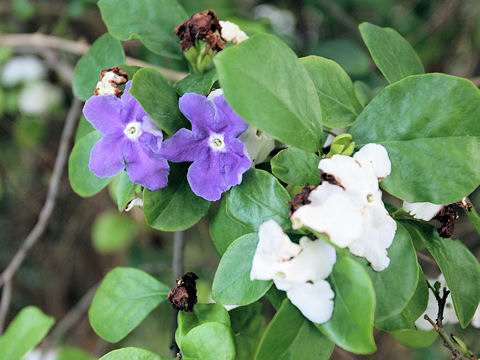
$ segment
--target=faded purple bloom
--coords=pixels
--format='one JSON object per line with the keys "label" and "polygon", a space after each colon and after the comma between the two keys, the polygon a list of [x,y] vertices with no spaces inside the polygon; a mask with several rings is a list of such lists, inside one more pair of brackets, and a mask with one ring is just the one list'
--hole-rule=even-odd
{"label": "faded purple bloom", "polygon": [[180,98],[179,103],[180,110],[192,122],[192,131],[182,128],[163,144],[162,153],[169,161],[175,162],[194,161],[188,171],[187,178],[193,192],[197,195],[211,201],[218,200],[223,192],[227,191],[233,186],[240,184],[242,180],[242,174],[250,168],[251,162],[246,152],[244,144],[236,138],[247,130],[248,124],[235,113],[226,101],[220,89],[211,93],[208,98],[204,96],[192,93],[186,93]]}
{"label": "faded purple bloom", "polygon": [[169,167],[167,160],[160,153],[162,142],[162,132],[150,118],[136,99],[129,92],[132,81],[128,81],[124,93],[120,99],[114,95],[107,95],[93,96],[87,100],[83,109],[84,116],[103,136],[94,146],[90,154],[89,168],[94,174],[100,177],[109,177],[117,174],[126,168],[128,174],[132,182],[143,186],[151,190],[157,190],[166,186],[168,177]]}

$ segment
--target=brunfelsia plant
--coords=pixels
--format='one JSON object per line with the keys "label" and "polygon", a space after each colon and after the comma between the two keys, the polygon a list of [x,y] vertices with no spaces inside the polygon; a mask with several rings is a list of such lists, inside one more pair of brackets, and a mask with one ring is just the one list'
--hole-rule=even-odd
{"label": "brunfelsia plant", "polygon": [[[97,40],[76,66],[73,85],[74,95],[85,101],[82,123],[68,164],[72,188],[81,196],[93,196],[109,184],[120,211],[141,205],[148,225],[162,231],[181,231],[193,226],[208,213],[211,203],[218,201],[210,228],[211,238],[222,257],[212,287],[213,304],[196,304],[195,274],[180,278],[174,291],[143,271],[132,268],[115,268],[102,281],[89,312],[90,323],[98,335],[109,342],[118,342],[134,330],[151,311],[169,297],[180,310],[175,338],[183,359],[329,359],[335,345],[357,354],[375,353],[374,328],[390,333],[397,341],[410,346],[429,346],[439,334],[455,356],[473,359],[472,354],[458,336],[447,338],[441,322],[479,325],[480,269],[477,259],[461,241],[449,239],[460,208],[473,211],[466,197],[480,185],[480,91],[468,80],[442,74],[425,74],[423,65],[411,46],[396,31],[366,23],[359,25],[361,34],[377,66],[389,84],[371,99],[336,62],[317,56],[298,58],[286,44],[271,34],[258,34],[248,37],[236,24],[221,19],[211,9],[189,17],[175,0],[100,0],[98,4],[109,32]],[[121,41],[136,38],[155,54],[188,61],[191,73],[173,83],[156,70],[126,65]],[[415,251],[427,249],[443,274],[437,285],[426,281]],[[105,355],[102,359],[161,359],[158,355],[139,348],[123,348]],[[277,312],[266,328],[259,301],[265,296]],[[442,223],[439,231],[428,221],[434,217]],[[383,202],[382,191],[391,199],[392,204]],[[438,316],[437,324],[422,318]],[[237,306],[228,312],[223,305]]]}

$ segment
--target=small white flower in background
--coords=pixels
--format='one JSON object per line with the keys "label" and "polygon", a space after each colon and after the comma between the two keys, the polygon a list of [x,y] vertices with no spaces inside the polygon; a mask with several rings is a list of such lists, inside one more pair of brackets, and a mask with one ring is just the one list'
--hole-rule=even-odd
{"label": "small white flower in background", "polygon": [[423,202],[411,203],[404,201],[403,204],[403,209],[415,218],[418,219],[428,221],[432,220],[440,211],[444,205],[435,204],[427,202]]}
{"label": "small white flower in background", "polygon": [[251,125],[247,129],[239,138],[245,145],[248,154],[253,164],[258,164],[264,162],[275,147],[275,142],[274,138],[257,128]]}
{"label": "small white flower in background", "polygon": [[250,276],[252,280],[268,280],[273,279],[277,288],[286,292],[289,299],[302,313],[305,317],[314,322],[321,323],[328,321],[333,313],[333,299],[335,295],[326,279],[330,275],[336,260],[336,253],[334,248],[322,240],[311,240],[306,237],[301,237],[299,245],[292,242],[275,221],[269,220],[261,225],[259,231],[259,242],[254,257]]}
{"label": "small white flower in background", "polygon": [[244,32],[240,29],[238,25],[229,21],[224,21],[220,20],[219,22],[221,26],[221,36],[224,40],[228,42],[232,42],[235,44],[237,44],[247,39],[248,39],[248,37],[245,32]]}
{"label": "small white flower in background", "polygon": [[143,199],[137,197],[128,202],[128,203],[125,209],[125,212],[129,212],[130,211],[135,207],[143,207],[144,201],[143,203]]}
{"label": "small white flower in background", "polygon": [[38,58],[34,56],[19,56],[11,59],[6,62],[3,68],[2,75],[2,84],[7,87],[11,87],[22,83],[44,79],[47,74],[47,69],[43,62]]}
{"label": "small white flower in background", "polygon": [[390,261],[387,251],[393,240],[396,230],[396,223],[389,215],[382,201],[382,195],[377,182],[390,174],[391,166],[387,151],[383,146],[375,144],[367,144],[352,157],[343,155],[336,155],[320,161],[319,167],[326,176],[322,184],[310,193],[308,200],[312,202],[301,207],[292,214],[291,218],[293,228],[299,228],[305,226],[319,232],[325,233],[333,243],[341,247],[348,247],[353,254],[367,259],[374,270],[381,271],[388,267]]}
{"label": "small white flower in background", "polygon": [[23,360],[56,360],[58,355],[58,351],[55,349],[48,350],[45,352],[41,350],[37,349],[34,349],[29,352],[24,356]]}
{"label": "small white flower in background", "polygon": [[254,7],[253,12],[255,19],[264,18],[269,19],[273,29],[278,33],[286,35],[293,36],[295,32],[296,20],[295,16],[290,10],[286,9],[281,9],[276,6],[269,4],[262,4]]}
{"label": "small white flower in background", "polygon": [[21,90],[18,101],[19,111],[27,115],[35,115],[39,116],[44,115],[55,106],[60,104],[63,98],[62,92],[59,87],[44,81],[35,82],[29,83]]}

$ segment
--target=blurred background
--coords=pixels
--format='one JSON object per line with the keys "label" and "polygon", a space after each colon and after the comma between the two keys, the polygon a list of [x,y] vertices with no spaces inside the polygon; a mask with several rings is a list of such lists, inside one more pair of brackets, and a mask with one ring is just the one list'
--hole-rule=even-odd
{"label": "blurred background", "polygon": [[[95,0],[0,0],[0,270],[5,268],[35,223],[44,202],[66,114],[72,101],[71,82],[74,66],[79,57],[79,51],[59,51],[27,45],[5,46],[5,35],[37,32],[76,42],[79,49],[95,40],[106,31]],[[170,304],[164,303],[120,344],[108,344],[95,335],[88,322],[86,311],[96,285],[111,268],[122,265],[141,268],[169,284],[173,282],[171,269],[172,235],[152,230],[145,225],[141,209],[119,214],[107,188],[95,197],[84,199],[73,193],[65,173],[59,191],[56,208],[45,233],[28,257],[13,280],[12,304],[6,323],[24,306],[35,305],[56,319],[57,325],[44,344],[44,349],[66,346],[76,347],[95,357],[120,346],[138,346],[154,351],[164,356],[169,356],[171,313]],[[361,40],[357,25],[364,21],[394,28],[406,38],[418,53],[428,72],[442,72],[471,79],[480,85],[480,0],[300,0],[268,1],[244,0],[178,0],[190,14],[207,9],[214,9],[220,19],[233,21],[250,35],[259,32],[275,33],[300,55],[320,55],[337,61],[353,79],[363,81],[375,92],[387,83],[376,68]],[[199,288],[200,302],[209,302],[210,286],[220,257],[209,238],[209,221],[208,217],[186,232],[186,271],[192,271],[200,275]],[[379,332],[376,336],[379,351],[373,355],[357,356],[336,348],[333,359],[447,359],[451,357],[438,340],[431,348],[411,350],[399,344],[387,334]],[[186,62],[166,59],[152,53],[135,40],[124,44],[128,55],[150,63],[183,71],[187,69]],[[468,220],[462,217],[457,224],[455,237],[460,237],[476,255],[480,255],[478,235]],[[474,351],[480,352],[479,330],[451,326],[446,329],[461,336]],[[263,309],[268,319],[274,312],[266,301]],[[436,276],[436,269],[425,263],[427,275]],[[477,191],[471,198],[476,206],[480,206],[480,195]]]}

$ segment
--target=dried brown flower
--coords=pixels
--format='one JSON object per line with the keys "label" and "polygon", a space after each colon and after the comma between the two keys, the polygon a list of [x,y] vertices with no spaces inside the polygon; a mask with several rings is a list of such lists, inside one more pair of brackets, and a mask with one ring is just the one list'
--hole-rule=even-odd
{"label": "dried brown flower", "polygon": [[177,285],[169,292],[168,296],[168,300],[171,302],[175,309],[183,311],[189,312],[193,311],[194,306],[197,302],[196,287],[196,281],[198,278],[198,276],[192,272],[188,272],[182,276],[177,279]]}

